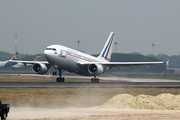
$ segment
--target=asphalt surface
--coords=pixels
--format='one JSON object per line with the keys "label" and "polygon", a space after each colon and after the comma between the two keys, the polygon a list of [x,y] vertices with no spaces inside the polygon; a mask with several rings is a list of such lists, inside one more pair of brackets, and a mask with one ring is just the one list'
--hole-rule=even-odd
{"label": "asphalt surface", "polygon": [[25,88],[46,88],[51,87],[51,88],[55,87],[62,88],[72,88],[87,87],[91,88],[100,87],[107,87],[111,88],[116,87],[146,87],[151,88],[149,87],[166,88],[180,88],[180,82],[102,82],[98,83],[82,82],[66,82],[62,83],[50,82],[0,82],[0,88],[20,88],[18,87]]}
{"label": "asphalt surface", "polygon": [[[145,87],[152,88],[150,87],[165,88],[180,88],[180,81],[172,80],[154,79],[148,79],[140,78],[136,79],[128,78],[110,77],[98,77],[102,80],[98,83],[84,82],[66,82],[62,83],[52,82],[0,82],[0,88],[49,88],[57,87],[60,88],[77,88],[81,87],[81,88],[85,87],[89,88],[96,87],[106,87],[110,88],[117,87]],[[89,77],[77,76],[65,76],[65,78],[87,78]],[[42,77],[42,75],[32,74],[20,74],[23,76],[38,76]],[[53,75],[45,75],[50,77]],[[91,78],[90,76],[89,79]]]}

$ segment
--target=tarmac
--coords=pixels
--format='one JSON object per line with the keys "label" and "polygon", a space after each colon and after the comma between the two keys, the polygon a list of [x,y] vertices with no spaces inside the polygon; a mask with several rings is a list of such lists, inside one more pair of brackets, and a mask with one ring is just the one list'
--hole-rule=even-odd
{"label": "tarmac", "polygon": [[[83,87],[81,88],[85,87],[89,88],[94,87],[106,87],[110,88],[119,87],[145,87],[149,88],[153,87],[162,88],[180,88],[180,81],[176,80],[172,80],[156,79],[152,79],[136,78],[110,77],[99,77],[100,81],[99,83],[92,83],[88,81],[86,82],[66,82],[62,83],[52,82],[0,82],[0,88],[54,88],[66,88]],[[90,79],[92,77],[74,76],[63,76],[66,78],[77,78],[75,79],[82,78]],[[22,74],[22,76],[39,76],[41,75],[31,74]],[[48,76],[50,75],[45,75]]]}
{"label": "tarmac", "polygon": [[81,87],[92,88],[98,87],[100,88],[105,87],[109,88],[126,87],[144,87],[149,88],[153,87],[162,88],[180,88],[180,82],[102,82],[98,83],[80,82],[66,82],[62,83],[50,82],[0,82],[0,88],[76,88]]}

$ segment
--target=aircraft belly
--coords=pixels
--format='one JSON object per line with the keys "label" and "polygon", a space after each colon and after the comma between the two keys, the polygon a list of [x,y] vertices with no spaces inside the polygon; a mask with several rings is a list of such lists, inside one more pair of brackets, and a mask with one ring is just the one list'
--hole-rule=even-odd
{"label": "aircraft belly", "polygon": [[46,59],[53,67],[55,65],[62,69],[66,70],[66,71],[82,75],[86,75],[87,76],[91,75],[86,68],[82,68],[77,65],[76,62],[77,61],[80,59],[76,59],[70,56],[63,57],[57,56],[59,57],[55,56],[51,56],[51,60],[50,58],[49,60],[47,56]]}
{"label": "aircraft belly", "polygon": [[58,66],[63,69],[69,72],[70,72],[82,75],[89,75],[89,71],[88,73],[87,69],[83,69],[79,67],[76,63],[77,60],[75,59],[70,58],[72,59],[70,59],[66,58],[62,59],[61,57],[61,60],[58,60],[56,61]]}
{"label": "aircraft belly", "polygon": [[59,66],[68,71],[72,71],[73,73],[73,71],[78,69],[80,67],[78,66],[77,66],[73,60],[67,59],[66,60],[61,62],[58,66]]}

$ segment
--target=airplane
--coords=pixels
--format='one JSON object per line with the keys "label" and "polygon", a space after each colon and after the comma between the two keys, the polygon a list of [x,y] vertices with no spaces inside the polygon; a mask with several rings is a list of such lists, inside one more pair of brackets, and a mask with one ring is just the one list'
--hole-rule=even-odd
{"label": "airplane", "polygon": [[17,60],[17,59],[19,52],[16,52],[11,59],[11,60],[4,61],[0,61],[0,67],[11,67],[17,64],[17,62],[9,62],[12,60]]}
{"label": "airplane", "polygon": [[128,66],[135,68],[135,66],[144,65],[148,68],[149,66],[147,65],[159,64],[163,64],[167,62],[119,62],[110,62],[111,55],[112,51],[112,47],[115,35],[115,33],[111,32],[99,56],[97,57],[92,56],[82,52],[72,49],[62,45],[51,45],[47,47],[44,51],[44,56],[47,61],[41,61],[37,62],[31,61],[18,61],[24,64],[33,64],[32,67],[32,71],[37,74],[46,74],[51,66],[56,66],[57,70],[59,71],[59,75],[56,79],[57,82],[64,82],[65,80],[62,76],[63,71],[66,71],[74,73],[85,76],[94,76],[91,80],[92,83],[98,83],[100,79],[95,77],[98,75],[100,75],[107,71],[113,67],[117,67],[117,68],[121,69],[121,67]]}

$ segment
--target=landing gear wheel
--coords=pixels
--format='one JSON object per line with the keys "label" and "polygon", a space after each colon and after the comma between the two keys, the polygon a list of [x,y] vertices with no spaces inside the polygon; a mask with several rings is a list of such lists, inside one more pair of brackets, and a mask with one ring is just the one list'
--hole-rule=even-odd
{"label": "landing gear wheel", "polygon": [[91,83],[99,83],[99,78],[92,78],[91,81]]}
{"label": "landing gear wheel", "polygon": [[59,82],[64,82],[66,80],[63,78],[56,78],[56,81]]}
{"label": "landing gear wheel", "polygon": [[55,75],[56,76],[57,75],[57,71],[53,71],[52,73],[53,77]]}
{"label": "landing gear wheel", "polygon": [[1,116],[1,120],[6,120],[7,116],[7,112],[5,111],[3,111]]}

